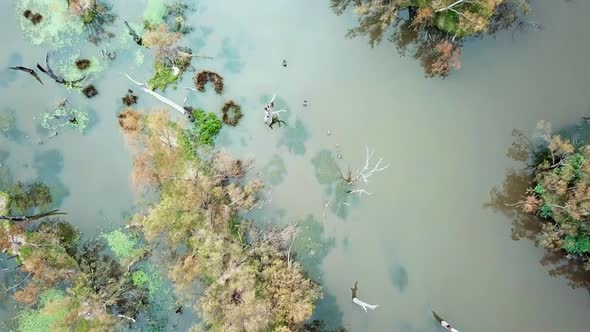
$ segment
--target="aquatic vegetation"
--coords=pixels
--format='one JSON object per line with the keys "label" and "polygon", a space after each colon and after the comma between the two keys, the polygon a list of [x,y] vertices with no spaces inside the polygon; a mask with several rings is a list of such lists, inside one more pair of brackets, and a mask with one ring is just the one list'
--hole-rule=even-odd
{"label": "aquatic vegetation", "polygon": [[226,124],[232,126],[236,126],[243,115],[241,111],[241,106],[236,103],[232,100],[229,100],[223,105],[222,110],[222,121]]}
{"label": "aquatic vegetation", "polygon": [[9,213],[9,209],[11,201],[10,196],[7,192],[1,191],[0,192],[0,215],[6,215]]}
{"label": "aquatic vegetation", "polygon": [[137,255],[137,250],[138,239],[135,237],[119,229],[116,229],[110,232],[102,234],[101,237],[105,239],[109,247],[118,258],[126,260],[130,259]]}
{"label": "aquatic vegetation", "polygon": [[136,134],[140,130],[141,124],[141,114],[131,108],[127,108],[118,114],[119,124],[122,129],[126,132],[130,134]]}
{"label": "aquatic vegetation", "polygon": [[[17,10],[21,28],[24,33],[31,41],[34,45],[46,44],[55,47],[62,47],[71,44],[84,30],[84,23],[77,17],[71,15],[66,1],[44,0],[20,0],[17,6]],[[28,11],[34,15],[38,15],[43,18],[35,24],[23,14]]]}
{"label": "aquatic vegetation", "polygon": [[218,74],[214,72],[210,71],[202,71],[194,76],[194,82],[196,87],[198,91],[205,92],[205,86],[208,82],[212,82],[215,88],[216,94],[222,94],[224,85],[223,84],[223,78]]}
{"label": "aquatic vegetation", "polygon": [[84,133],[89,123],[89,118],[88,113],[72,108],[62,103],[53,113],[46,112],[40,113],[41,127],[53,132],[62,127],[69,127],[78,130],[83,133]]}
{"label": "aquatic vegetation", "polygon": [[83,71],[89,68],[91,64],[91,61],[88,59],[79,59],[75,61],[75,64],[78,69]]}
{"label": "aquatic vegetation", "polygon": [[175,75],[172,68],[167,67],[164,63],[159,62],[155,64],[155,71],[154,75],[148,82],[148,86],[151,90],[155,90],[159,89],[164,91],[168,85],[176,83],[180,75]]}
{"label": "aquatic vegetation", "polygon": [[[137,103],[138,97],[138,96],[134,94],[132,90],[129,89],[127,94],[123,97],[121,98],[124,105],[129,106],[130,106]],[[124,126],[120,123],[122,127]]]}
{"label": "aquatic vegetation", "polygon": [[146,27],[150,27],[158,25],[164,23],[164,19],[167,9],[166,0],[148,0],[143,14],[145,25]]}
{"label": "aquatic vegetation", "polygon": [[550,124],[541,121],[538,125],[539,137],[543,139],[541,145],[531,145],[528,139],[521,139],[515,143],[530,153],[529,157],[533,162],[533,183],[526,191],[524,198],[516,204],[523,212],[537,215],[541,217],[542,229],[536,237],[539,244],[550,249],[562,249],[567,253],[567,257],[583,266],[586,270],[590,271],[590,232],[588,215],[590,215],[590,167],[587,162],[590,158],[590,145],[575,146],[569,139],[552,133]]}
{"label": "aquatic vegetation", "polygon": [[[107,63],[101,58],[96,56],[92,56],[88,58],[81,58],[80,53],[72,53],[70,54],[63,55],[56,57],[56,70],[66,81],[74,81],[84,77],[90,79],[98,77],[107,67]],[[79,64],[79,60],[85,60]]]}
{"label": "aquatic vegetation", "polygon": [[164,20],[168,25],[172,31],[177,32],[183,34],[187,34],[191,32],[193,28],[187,24],[187,11],[191,11],[192,9],[188,4],[183,1],[177,0],[172,3],[166,4],[166,8],[165,12],[163,16]]}
{"label": "aquatic vegetation", "polygon": [[82,89],[82,92],[87,98],[91,98],[97,95],[98,94],[98,90],[96,88],[93,84],[89,84]]}
{"label": "aquatic vegetation", "polygon": [[54,330],[65,321],[67,312],[68,312],[67,308],[60,306],[65,300],[65,296],[62,291],[55,289],[50,289],[40,295],[39,306],[38,310],[27,309],[21,312],[18,318],[19,322],[18,321],[19,330],[25,332],[37,332]]}
{"label": "aquatic vegetation", "polygon": [[17,143],[22,143],[26,139],[26,135],[23,131],[19,129],[16,119],[16,110],[12,108],[4,108],[0,113],[0,134],[10,140]]}
{"label": "aquatic vegetation", "polygon": [[49,188],[46,184],[39,182],[35,182],[28,184],[23,183],[19,181],[4,189],[6,193],[10,196],[9,204],[9,210],[11,213],[20,215],[35,212],[35,210],[44,210],[52,203],[53,198]]}
{"label": "aquatic vegetation", "polygon": [[106,37],[111,38],[115,36],[110,32],[106,31],[105,26],[112,24],[115,19],[115,15],[111,13],[111,8],[108,4],[99,2],[96,0],[69,0],[69,6],[70,12],[73,16],[78,17],[82,20],[90,42],[96,44],[103,40]]}
{"label": "aquatic vegetation", "polygon": [[30,20],[33,25],[36,25],[42,21],[43,17],[42,15],[38,13],[33,13],[30,9],[29,11],[28,9],[23,12],[23,16],[29,20]]}

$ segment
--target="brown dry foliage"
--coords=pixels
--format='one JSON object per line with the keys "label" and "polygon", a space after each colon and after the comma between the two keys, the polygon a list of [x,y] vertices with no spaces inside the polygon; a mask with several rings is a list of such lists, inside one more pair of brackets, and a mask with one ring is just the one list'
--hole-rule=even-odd
{"label": "brown dry foliage", "polygon": [[218,74],[214,72],[208,71],[202,71],[196,74],[194,78],[194,82],[196,87],[198,91],[205,92],[205,86],[208,82],[212,82],[214,86],[215,90],[217,94],[222,94],[224,86],[223,83],[223,77]]}
{"label": "brown dry foliage", "polygon": [[162,24],[153,29],[148,31],[143,35],[142,40],[143,45],[149,48],[152,48],[156,50],[156,60],[160,59],[166,54],[171,53],[177,43],[181,39],[181,34],[179,33],[170,32],[168,25]]}
{"label": "brown dry foliage", "polygon": [[18,302],[27,305],[32,305],[37,301],[37,297],[39,293],[40,289],[38,287],[31,283],[29,283],[24,289],[17,291],[13,294],[14,299]]}
{"label": "brown dry foliage", "polygon": [[140,129],[141,125],[141,114],[133,109],[131,108],[127,108],[118,114],[119,124],[122,129],[127,132],[137,133]]}
{"label": "brown dry foliage", "polygon": [[445,77],[454,69],[460,69],[461,65],[459,60],[461,53],[461,49],[455,46],[452,42],[446,40],[437,44],[435,47],[437,55],[434,61],[426,72],[426,76],[440,76]]}

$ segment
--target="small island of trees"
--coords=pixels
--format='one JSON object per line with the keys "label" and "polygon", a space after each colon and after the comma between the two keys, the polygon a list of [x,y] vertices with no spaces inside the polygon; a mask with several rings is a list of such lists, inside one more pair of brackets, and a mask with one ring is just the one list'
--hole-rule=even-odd
{"label": "small island of trees", "polygon": [[[332,8],[336,14],[341,14],[349,7],[353,7],[358,16],[359,25],[348,31],[347,37],[367,36],[371,47],[379,43],[385,38],[393,42],[401,54],[409,54],[419,60],[427,77],[441,76],[446,78],[452,70],[460,68],[460,58],[463,39],[476,37],[486,34],[493,34],[516,24],[518,17],[528,13],[529,6],[526,0],[379,0],[330,0]],[[526,21],[517,23],[527,25]]]}

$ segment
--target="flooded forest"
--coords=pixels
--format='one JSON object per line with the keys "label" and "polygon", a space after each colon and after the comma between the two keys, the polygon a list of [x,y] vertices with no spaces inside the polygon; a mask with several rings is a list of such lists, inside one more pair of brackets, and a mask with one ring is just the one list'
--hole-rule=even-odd
{"label": "flooded forest", "polygon": [[62,331],[323,332],[587,331],[590,302],[590,86],[590,40],[584,23],[590,2],[578,0],[223,0],[4,0],[0,2],[0,184],[0,330],[28,332]]}

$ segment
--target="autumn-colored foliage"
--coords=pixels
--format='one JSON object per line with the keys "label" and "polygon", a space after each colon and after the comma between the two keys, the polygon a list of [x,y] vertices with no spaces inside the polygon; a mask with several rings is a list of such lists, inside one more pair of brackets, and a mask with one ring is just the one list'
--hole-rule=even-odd
{"label": "autumn-colored foliage", "polygon": [[433,62],[430,67],[425,69],[426,76],[430,77],[433,76],[439,76],[444,77],[448,76],[451,71],[455,69],[459,69],[461,65],[459,60],[461,53],[461,49],[455,46],[454,44],[447,40],[441,42],[436,45],[436,52],[437,54]]}
{"label": "autumn-colored foliage", "polygon": [[[348,7],[353,7],[358,16],[358,25],[348,31],[347,37],[367,36],[371,47],[381,42],[388,33],[393,30],[393,36],[392,40],[402,54],[410,53],[421,61],[427,77],[440,76],[446,76],[454,69],[458,69],[458,61],[463,38],[478,36],[485,33],[494,33],[502,29],[506,29],[516,22],[519,15],[525,15],[528,11],[526,0],[483,0],[479,1],[457,0],[432,0],[410,1],[397,0],[391,1],[357,0],[330,0],[332,9],[338,14],[342,14]],[[448,43],[453,43],[450,48]]]}
{"label": "autumn-colored foliage", "polygon": [[543,143],[539,146],[526,144],[534,162],[533,183],[527,190],[523,198],[519,204],[524,212],[537,215],[543,223],[541,231],[537,236],[538,243],[550,249],[562,249],[567,253],[568,257],[583,264],[586,269],[590,271],[590,162],[590,146],[577,146],[568,139],[558,135],[552,134],[550,125],[545,122],[539,122],[538,129]]}
{"label": "autumn-colored foliage", "polygon": [[[132,222],[140,225],[147,241],[164,243],[168,250],[176,253],[170,259],[169,275],[184,296],[195,303],[203,318],[203,323],[213,331],[258,331],[283,329],[298,330],[313,312],[315,300],[322,296],[319,287],[304,274],[299,264],[287,260],[289,233],[260,231],[241,221],[238,212],[251,210],[257,203],[257,194],[263,186],[259,180],[245,181],[244,177],[250,163],[233,159],[219,152],[208,152],[206,145],[199,147],[200,153],[187,154],[184,145],[178,143],[183,132],[182,124],[171,122],[166,113],[151,113],[146,116],[146,129],[141,131],[145,149],[141,153],[141,176],[160,190],[160,200],[144,214],[137,215]],[[199,296],[191,291],[196,284],[204,289],[204,294]],[[176,251],[179,245],[183,247],[183,251]]]}

